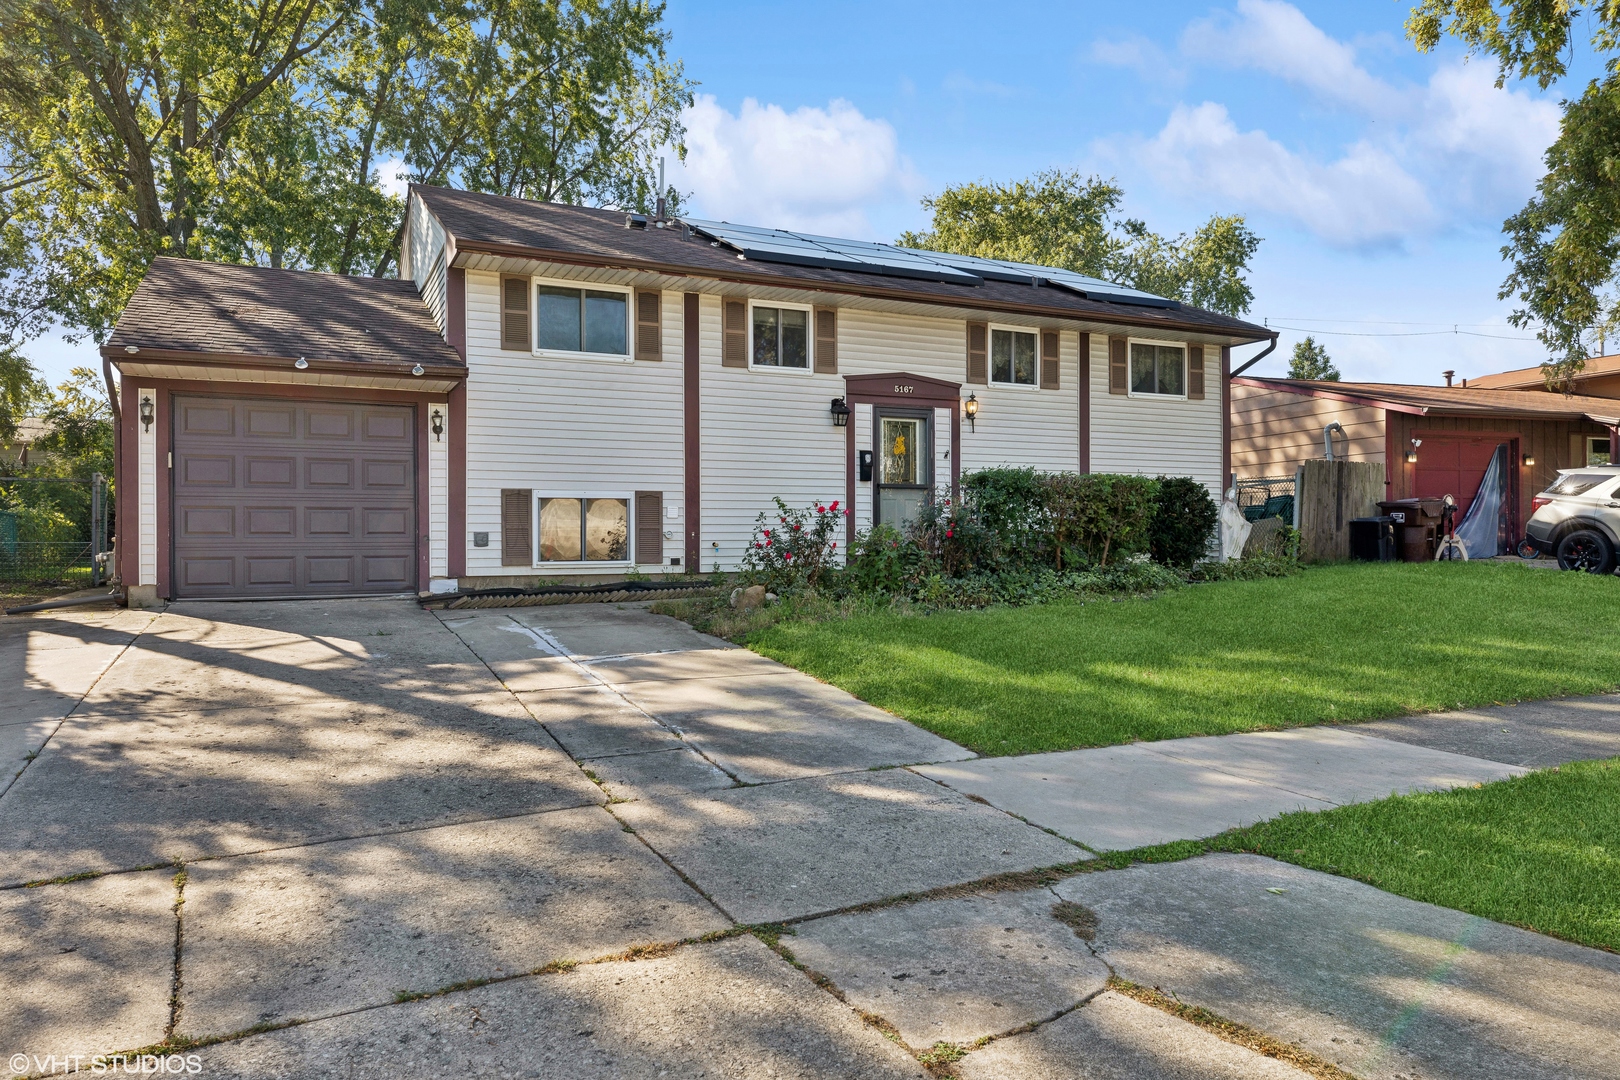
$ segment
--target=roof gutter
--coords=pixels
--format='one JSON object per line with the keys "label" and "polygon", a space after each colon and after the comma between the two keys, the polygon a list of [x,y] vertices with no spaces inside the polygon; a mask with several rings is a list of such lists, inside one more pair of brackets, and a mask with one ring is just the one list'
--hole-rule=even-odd
{"label": "roof gutter", "polygon": [[1229,378],[1234,378],[1238,376],[1274,351],[1277,345],[1279,336],[1278,332],[1272,332],[1270,341],[1266,348],[1230,373]]}

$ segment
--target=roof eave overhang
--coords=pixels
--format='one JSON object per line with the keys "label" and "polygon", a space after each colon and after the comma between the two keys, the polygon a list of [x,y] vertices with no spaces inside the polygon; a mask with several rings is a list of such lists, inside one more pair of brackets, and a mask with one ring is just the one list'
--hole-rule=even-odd
{"label": "roof eave overhang", "polygon": [[969,307],[1071,321],[1117,324],[1229,338],[1233,347],[1272,339],[1273,332],[1247,324],[1220,326],[1133,317],[1125,310],[1113,308],[1089,311],[1002,302],[976,304],[962,297],[940,297],[895,287],[871,286],[859,288],[843,283],[806,281],[740,272],[721,272],[712,268],[670,264],[620,257],[597,257],[575,252],[559,252],[520,245],[460,239],[451,235],[447,227],[447,239],[455,254],[449,265],[465,265],[466,255],[477,254],[597,268],[636,271],[774,288],[801,288],[811,291],[956,308]]}
{"label": "roof eave overhang", "polygon": [[[100,348],[101,355],[122,371],[125,366],[168,365],[199,368],[226,368],[271,371],[296,371],[305,375],[341,375],[367,379],[392,378],[403,380],[426,380],[439,385],[450,379],[452,385],[465,381],[467,370],[465,366],[415,361],[353,361],[237,353],[209,352],[142,347],[132,354],[127,348],[107,345]],[[306,369],[296,369],[298,359],[306,360]],[[414,370],[418,365],[423,370],[419,376]]]}

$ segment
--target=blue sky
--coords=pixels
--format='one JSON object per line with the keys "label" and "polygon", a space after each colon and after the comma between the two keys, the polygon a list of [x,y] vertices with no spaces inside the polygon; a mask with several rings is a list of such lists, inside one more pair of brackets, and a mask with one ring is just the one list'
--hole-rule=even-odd
{"label": "blue sky", "polygon": [[[1228,3],[891,3],[747,4],[670,0],[673,49],[702,86],[689,123],[689,167],[674,177],[702,214],[758,224],[791,225],[881,240],[926,223],[918,198],[947,184],[983,178],[1009,181],[1052,166],[1116,176],[1127,192],[1127,209],[1161,232],[1189,231],[1213,213],[1243,213],[1264,241],[1254,265],[1255,321],[1345,334],[1318,334],[1348,378],[1437,383],[1446,367],[1465,375],[1539,363],[1544,354],[1532,335],[1505,323],[1512,304],[1495,299],[1503,276],[1501,222],[1529,198],[1556,127],[1559,86],[1547,95],[1524,83],[1495,89],[1496,66],[1450,47],[1422,56],[1403,37],[1408,4],[1384,0],[1332,4],[1239,0]],[[1281,374],[1298,331],[1285,330],[1278,351],[1254,371]],[[1454,324],[1478,336],[1355,337],[1449,330]]]}
{"label": "blue sky", "polygon": [[[1402,35],[1408,4],[1385,0],[1330,4],[1248,0],[1225,3],[878,3],[756,4],[670,0],[666,16],[675,53],[701,86],[688,119],[688,161],[670,174],[700,215],[887,241],[927,222],[918,200],[948,184],[977,179],[1012,180],[1052,166],[1115,177],[1127,191],[1127,210],[1162,233],[1188,232],[1213,213],[1243,213],[1264,241],[1253,267],[1253,320],[1316,331],[1348,379],[1436,383],[1448,367],[1465,376],[1540,362],[1544,353],[1529,333],[1506,323],[1511,304],[1495,298],[1503,276],[1501,222],[1532,194],[1545,148],[1556,133],[1558,94],[1515,82],[1496,90],[1494,65],[1447,46],[1433,55],[1419,55]],[[74,364],[95,363],[94,349],[49,338],[29,350],[53,382]],[[1279,349],[1254,372],[1281,374],[1299,330],[1285,329]]]}

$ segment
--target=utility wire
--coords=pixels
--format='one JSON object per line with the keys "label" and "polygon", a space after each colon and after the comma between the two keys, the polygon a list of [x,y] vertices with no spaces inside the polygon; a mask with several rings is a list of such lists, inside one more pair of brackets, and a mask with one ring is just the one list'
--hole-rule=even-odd
{"label": "utility wire", "polygon": [[1283,329],[1315,335],[1387,338],[1397,338],[1431,336],[1467,336],[1503,340],[1532,342],[1539,339],[1528,337],[1491,334],[1461,330],[1458,323],[1450,330],[1387,332],[1356,332],[1313,329],[1272,323],[1267,319],[1264,323],[1268,329]]}

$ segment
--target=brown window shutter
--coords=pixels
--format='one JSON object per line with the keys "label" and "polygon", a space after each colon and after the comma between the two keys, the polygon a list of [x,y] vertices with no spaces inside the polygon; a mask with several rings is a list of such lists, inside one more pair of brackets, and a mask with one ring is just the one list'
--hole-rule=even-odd
{"label": "brown window shutter", "polygon": [[748,349],[747,302],[744,298],[723,298],[723,342],[721,363],[723,367],[748,368]]}
{"label": "brown window shutter", "polygon": [[814,311],[815,329],[814,354],[814,371],[818,373],[837,374],[837,310],[830,308],[819,308]]}
{"label": "brown window shutter", "polygon": [[637,564],[663,564],[662,512],[662,491],[636,491],[635,496],[635,546],[634,557]]}
{"label": "brown window shutter", "polygon": [[501,320],[501,348],[505,350],[516,350],[529,351],[532,347],[532,336],[530,328],[530,291],[528,278],[502,277],[501,282],[502,305]]}
{"label": "brown window shutter", "polygon": [[1188,346],[1188,369],[1187,390],[1189,399],[1202,400],[1205,396],[1205,350],[1203,345],[1192,344]]}
{"label": "brown window shutter", "polygon": [[967,363],[966,382],[985,386],[988,381],[988,325],[983,323],[967,323]]}
{"label": "brown window shutter", "polygon": [[1041,332],[1041,355],[1040,388],[1055,390],[1060,389],[1060,361],[1059,334],[1055,329]]}
{"label": "brown window shutter", "polygon": [[532,566],[534,556],[531,532],[533,499],[531,489],[501,489],[501,565],[506,566]]}
{"label": "brown window shutter", "polygon": [[1128,354],[1127,339],[1119,337],[1109,337],[1109,394],[1128,394]]}
{"label": "brown window shutter", "polygon": [[635,359],[639,361],[659,361],[663,360],[662,349],[661,294],[657,291],[637,291],[636,296],[636,322]]}

